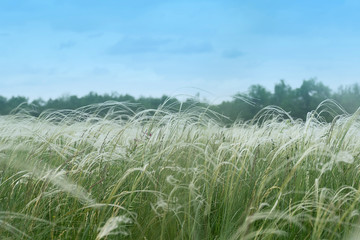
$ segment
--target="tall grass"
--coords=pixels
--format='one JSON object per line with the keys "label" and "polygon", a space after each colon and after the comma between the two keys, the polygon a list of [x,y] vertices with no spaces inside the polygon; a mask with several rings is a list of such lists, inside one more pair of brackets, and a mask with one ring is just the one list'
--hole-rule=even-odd
{"label": "tall grass", "polygon": [[125,104],[108,103],[101,105],[95,105],[73,111],[47,112],[36,118],[22,112],[12,115],[0,117],[0,239],[220,239],[339,239],[356,238],[356,233],[360,231],[359,219],[360,203],[360,109],[352,115],[343,114],[329,123],[323,121],[319,110],[309,114],[305,122],[294,120],[279,108],[269,107],[250,123],[237,123],[229,127],[222,126],[216,119],[217,115],[205,109],[196,109],[174,113],[162,108],[133,113]]}

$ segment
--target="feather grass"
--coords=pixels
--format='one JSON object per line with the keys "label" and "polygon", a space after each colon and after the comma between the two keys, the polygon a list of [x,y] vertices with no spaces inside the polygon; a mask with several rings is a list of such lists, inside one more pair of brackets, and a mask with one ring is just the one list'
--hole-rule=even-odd
{"label": "feather grass", "polygon": [[[353,238],[358,230],[360,199],[360,109],[351,116],[333,101],[325,101],[314,111],[309,114],[305,122],[292,119],[290,115],[278,107],[270,106],[262,110],[252,121],[225,126],[219,123],[221,116],[205,108],[195,108],[177,112],[171,111],[164,105],[155,110],[132,112],[130,106],[124,103],[109,102],[77,109],[43,113],[38,117],[32,117],[25,112],[17,110],[15,115],[0,116],[0,235],[2,239],[16,238],[43,239],[338,239]],[[334,119],[331,123],[324,122],[323,114],[333,114]]]}

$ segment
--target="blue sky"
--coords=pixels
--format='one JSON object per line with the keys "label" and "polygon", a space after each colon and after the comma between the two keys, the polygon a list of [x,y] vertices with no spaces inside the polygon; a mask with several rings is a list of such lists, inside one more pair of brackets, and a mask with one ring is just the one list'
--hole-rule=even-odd
{"label": "blue sky", "polygon": [[15,95],[23,95],[32,99],[40,97],[46,99],[68,94],[84,95],[91,91],[102,93],[115,92],[137,96],[153,96],[185,94],[194,94],[198,92],[210,100],[217,101],[231,96],[238,92],[245,92],[251,84],[261,84],[270,90],[281,78],[293,87],[299,87],[303,79],[315,78],[334,89],[341,85],[347,85],[359,82],[360,70],[359,64],[360,60],[360,2],[355,0],[336,0],[298,1],[282,0],[242,1],[238,0],[196,1],[134,0],[130,1],[112,0],[0,0],[0,95],[8,97]]}

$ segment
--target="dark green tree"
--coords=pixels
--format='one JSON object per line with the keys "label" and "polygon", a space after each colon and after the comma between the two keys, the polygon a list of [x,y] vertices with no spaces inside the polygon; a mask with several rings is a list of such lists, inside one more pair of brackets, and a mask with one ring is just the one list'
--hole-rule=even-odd
{"label": "dark green tree", "polygon": [[342,86],[341,86],[338,90],[333,96],[334,99],[350,113],[354,113],[360,106],[360,87],[357,83],[346,87]]}
{"label": "dark green tree", "polygon": [[293,117],[305,119],[308,112],[309,112],[317,108],[320,103],[325,100],[331,98],[331,92],[330,88],[326,86],[322,83],[318,82],[314,79],[310,79],[308,80],[304,80],[300,88],[296,89],[296,97],[295,104],[293,112]]}
{"label": "dark green tree", "polygon": [[286,111],[291,111],[294,105],[294,101],[296,97],[296,93],[295,92],[291,87],[291,86],[286,84],[284,80],[281,80],[280,83],[276,84],[274,88],[274,92],[272,101],[272,105],[275,105],[280,107]]}

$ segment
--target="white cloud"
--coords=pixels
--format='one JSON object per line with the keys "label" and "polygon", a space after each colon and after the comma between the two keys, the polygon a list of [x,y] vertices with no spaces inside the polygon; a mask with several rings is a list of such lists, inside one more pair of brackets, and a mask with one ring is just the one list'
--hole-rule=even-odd
{"label": "white cloud", "polygon": [[182,40],[174,38],[160,37],[125,37],[119,41],[108,49],[107,53],[111,55],[117,55],[140,54],[146,54],[150,53],[163,54],[196,54],[207,53],[213,51],[213,47],[211,43],[205,41],[187,40]]}

